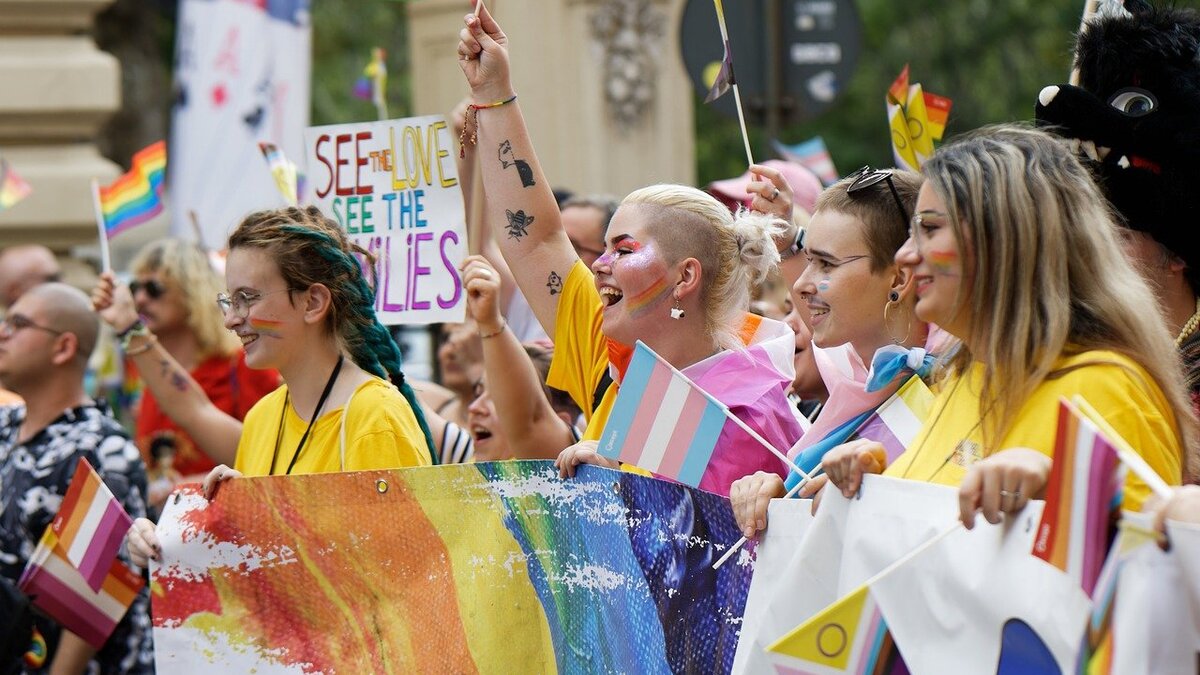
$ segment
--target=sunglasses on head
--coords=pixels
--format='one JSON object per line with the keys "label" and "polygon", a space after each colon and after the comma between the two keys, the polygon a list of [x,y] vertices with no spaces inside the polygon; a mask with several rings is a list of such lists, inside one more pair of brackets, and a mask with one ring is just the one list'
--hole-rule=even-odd
{"label": "sunglasses on head", "polygon": [[135,296],[140,290],[144,290],[148,297],[152,299],[159,299],[165,294],[166,290],[165,286],[160,282],[156,280],[151,280],[145,281],[135,280],[129,283],[130,294]]}
{"label": "sunglasses on head", "polygon": [[861,168],[852,175],[853,179],[846,190],[847,194],[852,196],[857,192],[867,189],[885,180],[906,229],[909,225],[910,219],[893,182],[891,170],[874,170],[868,165]]}

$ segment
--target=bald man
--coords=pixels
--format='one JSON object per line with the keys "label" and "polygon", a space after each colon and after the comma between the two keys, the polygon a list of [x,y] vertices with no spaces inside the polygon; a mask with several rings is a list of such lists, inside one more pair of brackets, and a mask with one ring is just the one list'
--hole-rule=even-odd
{"label": "bald man", "polygon": [[52,252],[44,246],[36,244],[9,246],[0,252],[0,304],[8,308],[29,288],[42,283],[57,281],[61,278],[61,271],[58,261]]}
{"label": "bald man", "polygon": [[[62,283],[47,283],[31,287],[13,303],[0,323],[0,379],[25,402],[0,407],[0,484],[5,498],[0,502],[0,575],[16,583],[45,529],[58,512],[80,457],[88,460],[132,517],[145,517],[146,472],[136,446],[106,409],[85,394],[83,382],[87,361],[96,344],[99,326],[89,298],[77,289]],[[55,672],[98,672],[129,673],[152,672],[153,664],[147,592],[143,590],[105,645],[99,652],[46,617],[37,617],[37,627],[48,644],[48,670]]]}

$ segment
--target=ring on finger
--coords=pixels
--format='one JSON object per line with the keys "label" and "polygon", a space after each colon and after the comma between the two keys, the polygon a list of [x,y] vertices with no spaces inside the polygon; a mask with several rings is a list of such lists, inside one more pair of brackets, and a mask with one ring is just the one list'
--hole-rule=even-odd
{"label": "ring on finger", "polygon": [[1019,499],[1021,496],[1021,492],[1018,490],[1010,491],[1002,489],[998,492],[1002,498],[1008,498]]}
{"label": "ring on finger", "polygon": [[773,201],[779,196],[780,192],[779,188],[775,187],[773,191],[772,195],[769,199]]}

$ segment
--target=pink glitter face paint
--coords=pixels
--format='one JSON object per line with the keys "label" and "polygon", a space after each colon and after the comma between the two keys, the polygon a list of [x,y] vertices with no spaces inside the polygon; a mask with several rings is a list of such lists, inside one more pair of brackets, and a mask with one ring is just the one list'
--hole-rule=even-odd
{"label": "pink glitter face paint", "polygon": [[277,338],[281,337],[279,330],[283,325],[283,321],[275,321],[257,318],[249,319],[249,323],[253,330],[261,336]]}

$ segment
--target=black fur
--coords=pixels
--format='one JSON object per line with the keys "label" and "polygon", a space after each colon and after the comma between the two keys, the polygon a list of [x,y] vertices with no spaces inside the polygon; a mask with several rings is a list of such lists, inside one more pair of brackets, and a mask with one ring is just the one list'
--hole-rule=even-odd
{"label": "black fur", "polygon": [[[1130,228],[1146,232],[1187,263],[1189,280],[1195,288],[1200,277],[1200,247],[1192,243],[1200,220],[1200,13],[1191,9],[1152,6],[1140,0],[1126,0],[1126,7],[1134,16],[1104,18],[1089,25],[1079,37],[1076,47],[1076,65],[1080,71],[1080,88],[1063,84],[1049,105],[1037,104],[1036,119],[1062,136],[1090,140],[1112,150],[1102,161],[1092,163],[1109,197]],[[1115,94],[1130,87],[1151,93],[1158,105],[1144,116],[1131,116],[1109,105]]]}

